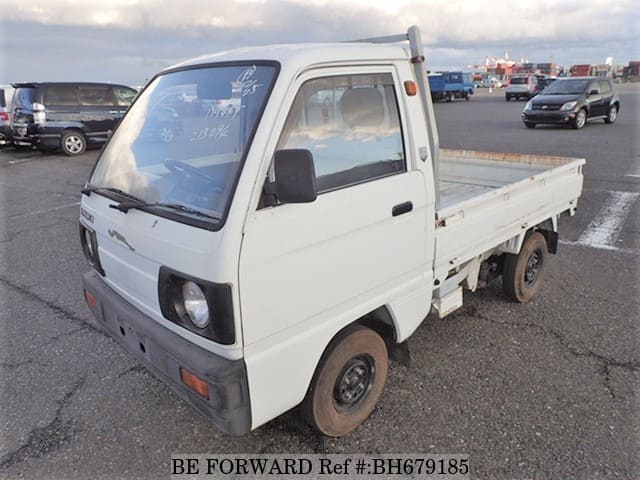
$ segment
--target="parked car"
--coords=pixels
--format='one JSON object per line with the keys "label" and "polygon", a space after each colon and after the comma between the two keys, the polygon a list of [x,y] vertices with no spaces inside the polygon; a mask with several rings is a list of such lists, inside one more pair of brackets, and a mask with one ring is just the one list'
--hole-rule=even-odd
{"label": "parked car", "polygon": [[26,83],[14,84],[15,89],[12,104],[11,132],[16,145],[28,145],[41,150],[56,150],[60,148],[67,155],[72,156],[82,154],[89,144],[98,145],[104,143],[135,97],[137,92],[128,86],[97,83]]}
{"label": "parked car", "polygon": [[569,124],[575,129],[581,129],[589,119],[603,118],[606,124],[612,124],[616,121],[620,108],[620,100],[613,86],[611,79],[592,77],[571,77],[569,78],[560,78],[546,88],[543,93],[528,102],[522,113],[522,119],[527,128],[534,128],[538,123],[551,124]]}
{"label": "parked car", "polygon": [[486,88],[500,88],[504,85],[499,80],[494,77],[490,77],[492,78],[488,78],[481,81],[481,87]]}
{"label": "parked car", "polygon": [[536,95],[539,91],[538,78],[532,75],[528,75],[526,76],[515,76],[510,79],[505,91],[505,97],[506,101],[510,101],[512,99],[529,99]]}
{"label": "parked car", "polygon": [[10,113],[11,99],[13,92],[13,88],[11,87],[2,86],[0,89],[0,146],[4,146],[12,143],[10,124]]}

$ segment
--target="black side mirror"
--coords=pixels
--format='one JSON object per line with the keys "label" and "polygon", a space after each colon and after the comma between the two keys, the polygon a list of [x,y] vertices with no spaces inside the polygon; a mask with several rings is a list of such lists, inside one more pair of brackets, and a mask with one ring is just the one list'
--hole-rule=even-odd
{"label": "black side mirror", "polygon": [[596,95],[600,93],[601,92],[597,89],[592,89],[589,93],[589,95]]}
{"label": "black side mirror", "polygon": [[309,203],[315,201],[317,197],[317,183],[312,152],[304,149],[287,149],[276,151],[274,157],[275,183],[277,197],[280,203]]}

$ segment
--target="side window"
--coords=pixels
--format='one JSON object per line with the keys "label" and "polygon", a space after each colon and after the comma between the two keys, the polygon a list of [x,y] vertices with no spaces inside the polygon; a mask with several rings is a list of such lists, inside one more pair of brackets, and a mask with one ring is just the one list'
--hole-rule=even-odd
{"label": "side window", "polygon": [[606,94],[611,92],[611,86],[607,80],[601,80],[597,83],[599,83],[600,91],[601,94]]}
{"label": "side window", "polygon": [[589,85],[587,92],[588,93],[589,93],[594,90],[600,91],[600,89],[599,85],[597,81],[592,81]]}
{"label": "side window", "polygon": [[136,95],[136,91],[132,89],[123,88],[119,87],[115,87],[114,89],[116,100],[117,106],[129,106],[133,101]]}
{"label": "side window", "polygon": [[85,106],[113,106],[114,102],[111,88],[106,86],[80,86],[78,90],[80,105]]}
{"label": "side window", "polygon": [[53,105],[74,106],[78,104],[77,93],[77,87],[64,85],[62,86],[48,86],[46,90],[45,103],[49,105]]}
{"label": "side window", "polygon": [[383,74],[325,77],[307,81],[298,92],[278,143],[277,149],[307,149],[313,154],[319,192],[328,191],[405,171],[405,155],[395,90],[394,91],[392,74]]}

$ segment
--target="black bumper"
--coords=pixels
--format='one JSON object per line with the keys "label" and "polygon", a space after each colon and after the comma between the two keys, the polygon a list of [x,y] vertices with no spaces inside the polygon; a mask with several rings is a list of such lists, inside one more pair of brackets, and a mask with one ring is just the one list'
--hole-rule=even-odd
{"label": "black bumper", "polygon": [[[166,328],[144,314],[112,290],[94,271],[84,274],[83,281],[84,291],[92,294],[98,300],[95,308],[89,305],[90,310],[116,341],[161,380],[175,391],[188,403],[211,420],[216,427],[226,433],[234,435],[247,434],[251,428],[251,417],[248,384],[245,364],[243,360],[230,360],[214,354],[190,342]],[[206,399],[194,392],[182,382],[180,372],[181,366],[203,379],[209,384],[210,399]]]}
{"label": "black bumper", "polygon": [[554,124],[568,124],[576,115],[576,111],[556,111],[546,112],[539,110],[533,110],[531,111],[526,111],[522,113],[522,120],[525,122],[539,123]]}

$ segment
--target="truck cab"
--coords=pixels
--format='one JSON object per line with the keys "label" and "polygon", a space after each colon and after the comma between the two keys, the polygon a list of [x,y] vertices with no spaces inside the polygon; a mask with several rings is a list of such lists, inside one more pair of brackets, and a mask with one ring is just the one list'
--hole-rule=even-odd
{"label": "truck cab", "polygon": [[[581,185],[581,162],[552,159],[540,163],[509,157],[499,177],[486,178],[505,159],[448,154],[440,177],[438,137],[415,29],[402,38],[411,40],[411,51],[400,45],[366,43],[276,46],[237,50],[199,58],[162,71],[145,86],[105,147],[83,191],[79,235],[92,270],[84,276],[84,294],[92,312],[120,344],[224,432],[242,435],[300,404],[303,416],[322,433],[335,437],[351,432],[371,414],[385,384],[389,358],[418,327],[433,307],[442,317],[462,305],[462,285],[475,291],[481,264],[493,256],[510,255],[522,263],[517,254],[534,239],[541,263],[553,241],[557,217],[562,211],[574,212]],[[521,294],[535,293],[538,271],[529,265],[531,285],[524,285],[525,271],[513,275]],[[527,201],[534,191],[545,195],[559,193],[538,203]],[[506,188],[515,206],[503,205]],[[475,243],[463,237],[476,227]],[[474,180],[464,177],[472,169]]]}

